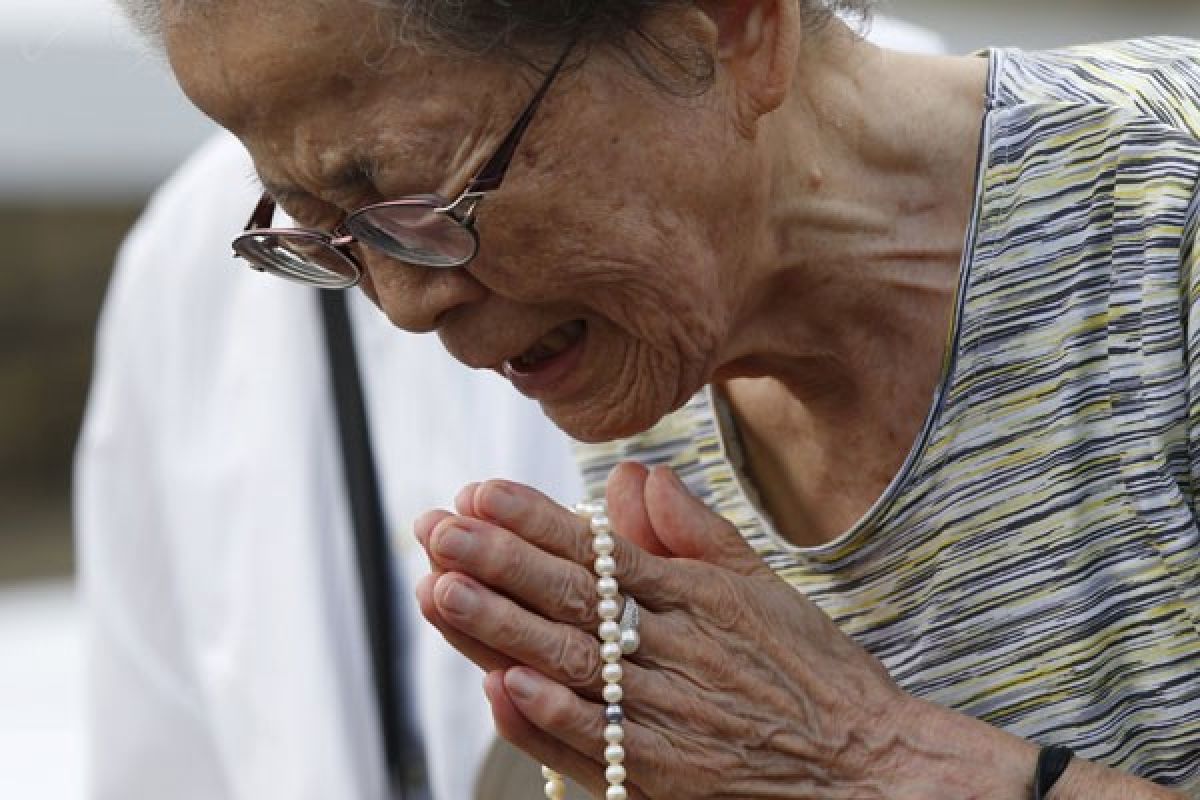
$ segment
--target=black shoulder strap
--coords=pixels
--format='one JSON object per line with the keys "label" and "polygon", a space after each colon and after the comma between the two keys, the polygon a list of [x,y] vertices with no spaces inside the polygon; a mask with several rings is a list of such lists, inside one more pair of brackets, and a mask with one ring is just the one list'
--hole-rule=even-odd
{"label": "black shoulder strap", "polygon": [[349,318],[346,291],[320,291],[320,305],[336,409],[346,491],[353,524],[365,620],[370,644],[370,656],[391,798],[410,800],[427,797],[424,752],[413,729],[397,671],[403,650],[402,619],[397,606],[400,595],[387,536],[380,491],[371,444],[363,390]]}

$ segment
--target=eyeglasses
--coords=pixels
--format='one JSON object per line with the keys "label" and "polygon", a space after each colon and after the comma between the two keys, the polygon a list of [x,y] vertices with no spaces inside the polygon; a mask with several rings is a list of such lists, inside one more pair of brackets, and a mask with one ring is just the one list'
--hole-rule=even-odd
{"label": "eyeglasses", "polygon": [[463,267],[474,259],[479,250],[479,236],[475,224],[478,208],[487,193],[499,189],[517,148],[536,111],[574,46],[574,41],[563,52],[500,146],[458,197],[451,203],[437,194],[416,195],[366,206],[350,214],[331,234],[308,228],[270,228],[276,208],[275,200],[264,192],[244,230],[232,243],[235,256],[244,259],[251,268],[297,282],[325,289],[351,288],[359,282],[364,268],[350,247],[355,241],[408,264],[442,269]]}

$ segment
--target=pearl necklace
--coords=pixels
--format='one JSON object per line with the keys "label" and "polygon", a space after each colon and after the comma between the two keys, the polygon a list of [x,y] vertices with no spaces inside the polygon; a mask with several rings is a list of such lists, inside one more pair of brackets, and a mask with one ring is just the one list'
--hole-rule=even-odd
{"label": "pearl necklace", "polygon": [[[624,714],[621,704],[623,697],[621,682],[623,677],[622,656],[632,654],[640,644],[636,624],[625,628],[617,621],[622,612],[617,581],[615,577],[616,565],[614,557],[615,543],[605,509],[600,503],[583,503],[575,511],[589,519],[592,535],[592,550],[595,556],[593,567],[597,576],[598,614],[601,620],[598,630],[604,685],[602,695],[606,704],[604,736],[606,744],[604,755],[607,766],[605,775],[609,784],[604,800],[628,800],[628,791],[623,785],[626,779],[624,739]],[[548,767],[542,766],[544,780],[546,800],[564,800],[566,788],[563,776]],[[630,606],[635,620],[637,615],[636,606]]]}

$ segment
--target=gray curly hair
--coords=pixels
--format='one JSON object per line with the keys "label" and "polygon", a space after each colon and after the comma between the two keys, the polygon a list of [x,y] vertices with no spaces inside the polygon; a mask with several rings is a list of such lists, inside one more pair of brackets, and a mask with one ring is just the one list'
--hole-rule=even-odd
{"label": "gray curly hair", "polygon": [[[708,55],[663,40],[648,32],[646,22],[657,13],[694,6],[694,0],[363,0],[395,18],[398,35],[411,42],[444,46],[465,55],[505,57],[527,62],[527,49],[560,46],[573,39],[585,44],[613,46],[630,58],[637,70],[664,88],[676,83],[662,74],[665,66],[690,79],[693,85],[705,85],[712,76],[713,65]],[[836,15],[866,20],[875,0],[798,0],[804,22],[810,29],[820,28]],[[163,0],[115,0],[140,31],[160,47],[163,25]],[[183,3],[208,2],[212,0],[178,0]]]}

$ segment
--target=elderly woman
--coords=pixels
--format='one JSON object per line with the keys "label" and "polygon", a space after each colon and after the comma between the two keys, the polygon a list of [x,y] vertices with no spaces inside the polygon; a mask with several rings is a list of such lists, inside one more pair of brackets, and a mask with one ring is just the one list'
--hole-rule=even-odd
{"label": "elderly woman", "polygon": [[[1165,38],[1036,54],[1005,50],[967,59],[908,56],[873,48],[834,15],[858,4],[799,0],[489,2],[485,0],[165,0],[142,11],[161,30],[173,68],[189,97],[247,144],[268,193],[234,248],[257,269],[332,288],[359,284],[400,329],[436,333],[465,365],[499,371],[583,446],[585,469],[608,503],[579,516],[518,485],[497,481],[464,488],[454,513],[430,512],[415,527],[434,569],[417,591],[427,618],[481,666],[499,730],[546,766],[548,796],[559,796],[564,772],[606,798],[1155,798],[1200,793],[1200,535],[1197,522],[1200,247],[1200,43]],[[276,202],[305,229],[270,228]]]}

